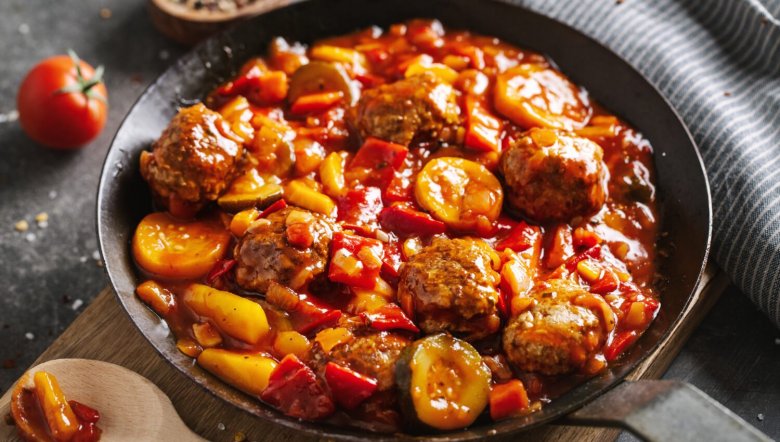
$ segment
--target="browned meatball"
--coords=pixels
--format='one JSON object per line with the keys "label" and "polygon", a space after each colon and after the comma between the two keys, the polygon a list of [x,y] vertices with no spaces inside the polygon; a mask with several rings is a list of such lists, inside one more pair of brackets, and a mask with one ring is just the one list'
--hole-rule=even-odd
{"label": "browned meatball", "polygon": [[572,299],[580,295],[589,293],[583,287],[569,280],[550,280],[539,284],[531,295],[535,300],[535,305],[513,318],[505,328],[503,338],[503,347],[508,359],[521,370],[549,375],[564,374],[582,368],[589,358],[604,344],[605,336],[604,328],[598,316],[587,308],[573,304]]}
{"label": "browned meatball", "polygon": [[393,386],[395,378],[395,366],[402,350],[412,343],[410,339],[400,334],[386,331],[370,332],[357,333],[354,339],[333,348],[330,353],[330,359],[334,362],[340,363],[358,372],[377,379],[378,391],[390,390]]}
{"label": "browned meatball", "polygon": [[173,197],[181,202],[199,206],[217,199],[227,188],[240,171],[239,164],[243,155],[243,147],[228,127],[222,116],[200,104],[181,109],[152,147],[152,152],[142,152],[140,159],[140,169],[143,177],[163,203],[168,204]]}
{"label": "browned meatball", "polygon": [[327,264],[330,242],[335,226],[323,216],[300,208],[288,207],[252,224],[235,248],[234,255],[237,261],[236,272],[236,282],[245,289],[265,292],[272,280],[296,290],[324,272]]}
{"label": "browned meatball", "polygon": [[497,308],[499,296],[496,287],[499,281],[499,274],[493,269],[495,253],[484,241],[462,237],[462,239],[437,239],[410,259],[401,270],[397,296],[401,305],[415,317],[417,325],[426,333],[448,332],[468,340],[476,340],[487,336],[497,331],[500,324]]}
{"label": "browned meatball", "polygon": [[435,141],[452,141],[455,136],[455,130],[459,120],[459,111],[454,90],[450,85],[441,82],[431,74],[427,73],[405,79],[364,92],[358,103],[354,112],[353,123],[362,137],[375,137],[398,144],[409,145],[412,141],[422,138]]}
{"label": "browned meatball", "polygon": [[545,129],[535,128],[527,132],[525,136],[518,140],[503,153],[500,164],[500,169],[506,185],[507,200],[517,210],[527,217],[540,222],[560,221],[567,222],[575,217],[589,215],[599,210],[606,200],[609,172],[602,159],[603,155],[601,147],[592,141],[568,133]]}

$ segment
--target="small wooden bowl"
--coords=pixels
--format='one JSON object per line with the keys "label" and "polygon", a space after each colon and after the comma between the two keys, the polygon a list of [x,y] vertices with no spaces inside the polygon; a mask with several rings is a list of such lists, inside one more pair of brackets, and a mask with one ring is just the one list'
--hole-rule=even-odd
{"label": "small wooden bowl", "polygon": [[171,0],[148,0],[148,9],[151,20],[157,29],[166,36],[180,43],[187,45],[192,45],[224,29],[237,21],[286,5],[291,0],[259,0],[235,11],[231,12],[199,10],[194,10]]}

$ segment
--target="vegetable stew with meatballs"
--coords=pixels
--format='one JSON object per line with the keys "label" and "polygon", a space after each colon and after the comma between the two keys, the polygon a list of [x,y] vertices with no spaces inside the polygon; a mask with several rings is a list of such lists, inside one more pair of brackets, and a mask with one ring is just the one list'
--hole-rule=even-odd
{"label": "vegetable stew with meatballs", "polygon": [[597,104],[546,57],[490,37],[445,28],[436,20],[414,20],[381,29],[376,27],[307,44],[274,38],[265,56],[248,60],[236,75],[195,105],[181,109],[151,148],[140,155],[140,172],[151,189],[157,212],[148,214],[138,225],[130,246],[143,279],[136,294],[170,325],[180,351],[216,377],[290,417],[358,427],[378,432],[424,432],[460,429],[479,421],[499,420],[535,413],[574,385],[603,371],[637,341],[659,312],[655,262],[658,223],[651,144],[631,126]]}

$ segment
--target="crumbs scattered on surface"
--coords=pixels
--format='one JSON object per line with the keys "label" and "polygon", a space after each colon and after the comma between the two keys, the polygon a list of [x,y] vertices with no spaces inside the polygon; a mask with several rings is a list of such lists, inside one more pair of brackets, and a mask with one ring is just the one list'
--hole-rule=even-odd
{"label": "crumbs scattered on surface", "polygon": [[14,369],[16,366],[16,360],[12,359],[6,359],[2,361],[2,368],[5,369]]}
{"label": "crumbs scattered on surface", "polygon": [[88,261],[88,257],[86,256],[82,256],[79,258],[79,262],[82,263],[86,263]]}
{"label": "crumbs scattered on surface", "polygon": [[14,225],[15,230],[19,232],[24,232],[28,230],[29,228],[29,224],[26,220],[22,219],[24,220],[17,221]]}
{"label": "crumbs scattered on surface", "polygon": [[239,431],[234,434],[233,441],[236,442],[243,442],[247,440],[246,437],[246,436],[243,432]]}
{"label": "crumbs scattered on surface", "polygon": [[170,53],[166,50],[161,50],[158,54],[159,58],[162,60],[166,60],[170,57]]}
{"label": "crumbs scattered on surface", "polygon": [[56,190],[50,190],[48,194],[49,199],[52,200],[56,199],[58,195]]}
{"label": "crumbs scattered on surface", "polygon": [[65,294],[62,296],[62,300],[63,304],[70,304],[72,301],[72,297],[69,295]]}
{"label": "crumbs scattered on surface", "polygon": [[19,114],[17,110],[13,110],[6,113],[0,113],[0,123],[14,122],[14,121],[18,120]]}
{"label": "crumbs scattered on surface", "polygon": [[776,346],[777,345],[780,345],[780,338],[775,338],[774,342]]}
{"label": "crumbs scattered on surface", "polygon": [[724,91],[723,95],[728,97],[731,96],[731,92],[729,91]]}
{"label": "crumbs scattered on surface", "polygon": [[37,238],[35,234],[31,232],[30,232],[25,235],[25,240],[29,242],[34,242],[36,239]]}
{"label": "crumbs scattered on surface", "polygon": [[764,419],[764,415],[763,413],[759,413],[757,416],[757,418],[759,421],[763,421]]}
{"label": "crumbs scattered on surface", "polygon": [[617,0],[615,1],[616,5],[620,5],[624,3],[624,0]]}
{"label": "crumbs scattered on surface", "polygon": [[112,15],[112,11],[108,8],[101,8],[99,14],[101,18],[105,20],[110,19]]}
{"label": "crumbs scattered on surface", "polygon": [[34,218],[39,228],[46,228],[48,225],[49,216],[47,212],[42,212],[38,214]]}
{"label": "crumbs scattered on surface", "polygon": [[79,309],[84,303],[82,300],[77,298],[72,304],[71,307],[71,309],[75,311]]}
{"label": "crumbs scattered on surface", "polygon": [[226,429],[225,423],[219,422],[217,426],[217,429],[220,431],[225,431]]}
{"label": "crumbs scattered on surface", "polygon": [[29,25],[25,23],[21,23],[18,28],[18,32],[23,35],[25,35],[29,34],[30,30],[30,29]]}
{"label": "crumbs scattered on surface", "polygon": [[29,332],[25,333],[25,338],[28,340],[32,340],[36,337],[35,336],[32,332]]}

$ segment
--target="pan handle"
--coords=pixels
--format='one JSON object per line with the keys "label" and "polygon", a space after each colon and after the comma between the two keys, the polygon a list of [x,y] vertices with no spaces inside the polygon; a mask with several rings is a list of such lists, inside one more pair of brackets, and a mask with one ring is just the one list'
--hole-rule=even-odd
{"label": "pan handle", "polygon": [[648,441],[700,440],[713,441],[768,441],[772,440],[731,411],[697,388],[685,382],[670,380],[642,380],[624,382],[565,418],[563,423],[582,426],[603,426],[623,428]]}

